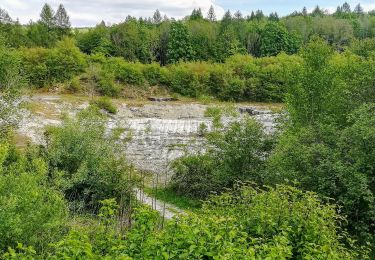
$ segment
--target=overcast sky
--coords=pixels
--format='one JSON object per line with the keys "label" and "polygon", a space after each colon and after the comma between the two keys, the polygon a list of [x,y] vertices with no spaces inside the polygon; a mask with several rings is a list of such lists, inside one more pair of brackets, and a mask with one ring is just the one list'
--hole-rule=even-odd
{"label": "overcast sky", "polygon": [[[262,9],[267,14],[276,10],[281,16],[301,9],[305,6],[310,10],[314,8],[317,4],[331,11],[335,10],[338,5],[343,3],[343,0],[262,0],[160,0],[58,0],[60,1],[51,0],[47,1],[55,10],[60,2],[63,4],[67,10],[73,26],[77,27],[88,26],[92,26],[98,23],[102,20],[112,23],[117,23],[123,21],[126,16],[130,15],[138,17],[150,17],[157,8],[169,17],[181,18],[191,13],[194,8],[200,7],[205,14],[212,4],[215,8],[218,19],[223,15],[224,11],[229,9],[233,12],[239,10],[245,15],[249,14],[252,10]],[[37,21],[41,9],[46,0],[0,0],[0,8],[6,9],[12,18],[18,18],[23,23],[27,23],[31,20]],[[361,5],[367,10],[371,10],[375,9],[375,0],[362,0]],[[347,1],[354,7],[359,1]]]}

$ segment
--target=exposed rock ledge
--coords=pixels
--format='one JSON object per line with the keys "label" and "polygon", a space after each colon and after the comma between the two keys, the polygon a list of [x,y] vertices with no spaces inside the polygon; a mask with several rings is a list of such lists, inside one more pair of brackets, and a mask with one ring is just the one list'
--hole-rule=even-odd
{"label": "exposed rock ledge", "polygon": [[[133,139],[124,147],[128,158],[138,169],[164,174],[167,172],[168,164],[173,160],[187,153],[201,149],[203,141],[199,135],[200,127],[204,123],[209,131],[212,126],[212,120],[203,116],[208,106],[199,104],[151,103],[133,107],[123,103],[118,106],[118,113],[110,117],[108,126],[109,128],[118,127],[123,127],[131,131]],[[43,139],[43,128],[48,125],[56,125],[60,123],[60,114],[65,113],[73,115],[88,106],[88,102],[84,101],[80,102],[75,102],[63,100],[58,96],[36,96],[31,98],[31,102],[33,102],[39,106],[45,108],[40,111],[29,112],[25,111],[24,116],[19,132],[23,135],[29,138],[34,142],[41,143]],[[254,106],[239,106],[238,111],[243,114],[249,114],[263,124],[268,132],[273,131],[275,124],[275,114],[270,111]],[[222,120],[226,123],[233,120],[233,118],[225,118]]]}

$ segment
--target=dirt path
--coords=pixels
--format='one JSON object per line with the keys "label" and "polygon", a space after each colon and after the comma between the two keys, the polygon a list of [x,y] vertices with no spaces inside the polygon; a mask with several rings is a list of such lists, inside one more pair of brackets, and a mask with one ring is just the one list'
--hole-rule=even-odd
{"label": "dirt path", "polygon": [[155,198],[148,195],[141,190],[139,189],[135,189],[137,200],[143,204],[149,206],[160,213],[160,215],[165,217],[165,219],[171,219],[175,216],[179,214],[183,214],[185,212],[184,211],[170,204],[168,204]]}

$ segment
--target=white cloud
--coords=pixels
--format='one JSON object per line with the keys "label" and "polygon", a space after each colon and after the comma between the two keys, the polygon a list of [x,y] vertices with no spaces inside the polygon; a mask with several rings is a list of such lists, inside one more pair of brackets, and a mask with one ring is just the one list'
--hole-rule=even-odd
{"label": "white cloud", "polygon": [[[194,8],[202,8],[203,13],[206,14],[210,6],[214,6],[218,19],[224,14],[224,9],[215,3],[215,0],[93,0],[89,1],[85,0],[64,0],[56,1],[47,1],[53,8],[57,8],[58,4],[62,3],[66,8],[74,26],[88,26],[97,24],[102,20],[113,23],[117,23],[123,21],[127,15],[139,17],[151,17],[156,9],[160,10],[162,14],[165,14],[170,17],[181,18],[190,14]],[[0,0],[0,7],[6,9],[13,18],[19,18],[22,23],[26,23],[30,20],[37,20],[41,9],[46,0]]]}

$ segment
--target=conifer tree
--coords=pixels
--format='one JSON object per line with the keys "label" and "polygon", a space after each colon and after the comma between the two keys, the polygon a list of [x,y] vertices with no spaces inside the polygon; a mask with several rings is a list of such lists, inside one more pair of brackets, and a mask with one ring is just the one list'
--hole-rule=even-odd
{"label": "conifer tree", "polygon": [[207,15],[207,19],[212,22],[216,21],[216,16],[215,11],[213,5],[211,5]]}
{"label": "conifer tree", "polygon": [[355,14],[360,15],[358,16],[364,15],[364,10],[360,4],[359,4],[355,7],[354,12]]}
{"label": "conifer tree", "polygon": [[190,20],[198,20],[203,19],[203,17],[202,12],[200,7],[199,9],[195,9],[193,10],[191,15],[190,16]]}
{"label": "conifer tree", "polygon": [[252,11],[250,16],[250,20],[254,20],[255,19],[255,15],[254,11]]}
{"label": "conifer tree", "polygon": [[162,17],[160,11],[157,9],[154,14],[153,17],[153,23],[156,24],[160,24],[162,21]]}
{"label": "conifer tree", "polygon": [[317,5],[313,11],[312,14],[312,16],[316,17],[319,16],[324,16],[324,11]]}
{"label": "conifer tree", "polygon": [[302,11],[302,15],[305,16],[309,15],[308,14],[307,9],[305,6]]}
{"label": "conifer tree", "polygon": [[234,18],[238,21],[242,20],[243,19],[243,15],[242,14],[239,10],[235,12],[237,13],[234,14]]}
{"label": "conifer tree", "polygon": [[0,23],[12,23],[12,19],[11,18],[6,10],[0,8]]}
{"label": "conifer tree", "polygon": [[342,11],[342,7],[340,6],[338,6],[335,13],[333,14],[336,16],[340,16],[343,12]]}
{"label": "conifer tree", "polygon": [[224,15],[222,21],[222,23],[230,23],[232,20],[232,15],[229,9]]}
{"label": "conifer tree", "polygon": [[66,10],[62,4],[60,4],[54,17],[54,23],[58,28],[65,29],[70,29],[71,26],[70,19],[66,11]]}
{"label": "conifer tree", "polygon": [[46,3],[43,7],[40,15],[40,19],[39,21],[43,24],[49,29],[53,27],[55,22],[54,16],[54,12],[50,5]]}
{"label": "conifer tree", "polygon": [[346,2],[342,5],[342,12],[345,13],[351,13],[351,9],[350,5]]}
{"label": "conifer tree", "polygon": [[273,12],[275,13],[271,13],[269,16],[269,20],[272,21],[279,21],[279,17],[277,13],[278,12]]}
{"label": "conifer tree", "polygon": [[265,17],[262,10],[257,10],[255,14],[255,18],[258,20],[261,20]]}

